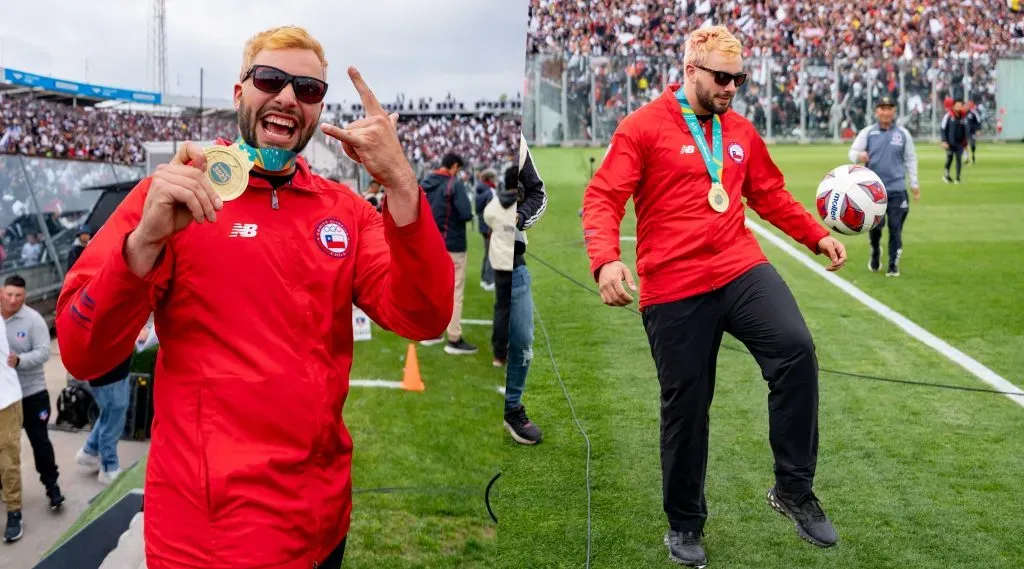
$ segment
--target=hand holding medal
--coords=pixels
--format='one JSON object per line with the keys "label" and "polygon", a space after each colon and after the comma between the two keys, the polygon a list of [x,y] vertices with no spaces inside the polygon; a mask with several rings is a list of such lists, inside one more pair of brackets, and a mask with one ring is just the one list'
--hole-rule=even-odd
{"label": "hand holding medal", "polygon": [[143,207],[142,216],[135,232],[142,242],[148,244],[162,244],[175,233],[183,229],[193,222],[216,221],[216,212],[223,207],[224,198],[220,197],[212,185],[206,171],[210,161],[207,154],[196,143],[186,142],[180,146],[177,153],[170,163],[158,166],[152,177]]}

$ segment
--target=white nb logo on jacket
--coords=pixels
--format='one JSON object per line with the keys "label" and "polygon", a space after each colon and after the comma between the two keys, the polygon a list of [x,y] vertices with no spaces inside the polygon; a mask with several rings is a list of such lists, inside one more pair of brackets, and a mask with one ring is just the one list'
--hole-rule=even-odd
{"label": "white nb logo on jacket", "polygon": [[231,230],[230,237],[242,237],[251,238],[257,236],[257,224],[247,224],[235,223]]}

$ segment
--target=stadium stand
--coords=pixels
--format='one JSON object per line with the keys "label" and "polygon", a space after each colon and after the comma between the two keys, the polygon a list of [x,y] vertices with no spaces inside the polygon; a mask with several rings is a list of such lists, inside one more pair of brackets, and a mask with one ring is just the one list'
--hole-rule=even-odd
{"label": "stadium stand", "polygon": [[531,0],[528,41],[528,98],[540,101],[525,105],[524,124],[527,138],[545,143],[602,142],[625,115],[660,93],[665,84],[679,80],[685,36],[678,31],[724,22],[743,42],[751,79],[734,102],[734,109],[748,116],[763,134],[777,138],[848,138],[871,117],[872,101],[886,94],[899,100],[902,122],[917,135],[932,135],[949,96],[975,102],[983,117],[983,133],[992,134],[996,123],[994,60],[1024,47],[1024,14],[1013,11],[1005,0],[976,0],[961,3],[929,2],[923,0],[814,2],[810,1],[611,0],[597,3],[568,0]]}

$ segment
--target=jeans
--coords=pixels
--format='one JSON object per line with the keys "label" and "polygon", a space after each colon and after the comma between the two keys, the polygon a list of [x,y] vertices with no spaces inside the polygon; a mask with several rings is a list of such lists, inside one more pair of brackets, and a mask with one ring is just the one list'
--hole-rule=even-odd
{"label": "jeans", "polygon": [[534,328],[533,315],[533,304],[531,292],[531,279],[527,266],[522,265],[514,268],[512,275],[512,288],[509,327],[509,353],[506,372],[505,412],[512,410],[520,405],[533,353],[532,349]]}
{"label": "jeans", "polygon": [[117,444],[124,431],[126,418],[130,400],[130,382],[126,378],[115,383],[103,386],[91,386],[92,394],[100,410],[99,416],[83,448],[83,452],[91,456],[100,456],[102,469],[107,472],[118,471],[120,467],[117,451]]}

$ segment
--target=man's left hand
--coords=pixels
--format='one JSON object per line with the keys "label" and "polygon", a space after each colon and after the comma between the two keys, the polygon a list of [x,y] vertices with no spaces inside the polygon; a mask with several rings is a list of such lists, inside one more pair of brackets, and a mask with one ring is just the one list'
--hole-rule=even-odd
{"label": "man's left hand", "polygon": [[845,263],[847,259],[845,247],[840,241],[831,236],[827,236],[818,241],[818,248],[820,252],[828,256],[832,263],[826,269],[829,271],[835,271],[841,268]]}
{"label": "man's left hand", "polygon": [[915,201],[919,201],[920,197],[920,191],[919,186],[915,185],[911,187],[911,191]]}
{"label": "man's left hand", "polygon": [[20,361],[20,358],[15,354],[10,354],[8,358],[8,366],[15,369]]}
{"label": "man's left hand", "polygon": [[355,67],[349,67],[348,74],[360,97],[366,117],[350,123],[344,128],[325,123],[321,124],[321,130],[326,134],[340,141],[346,154],[356,162],[362,164],[370,176],[392,191],[391,199],[395,197],[394,193],[414,195],[419,192],[415,173],[405,155],[398,137],[397,130],[398,113],[389,114],[382,106]]}

